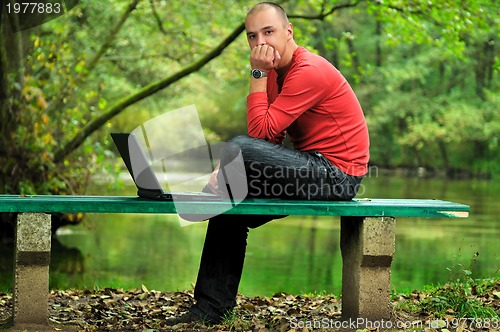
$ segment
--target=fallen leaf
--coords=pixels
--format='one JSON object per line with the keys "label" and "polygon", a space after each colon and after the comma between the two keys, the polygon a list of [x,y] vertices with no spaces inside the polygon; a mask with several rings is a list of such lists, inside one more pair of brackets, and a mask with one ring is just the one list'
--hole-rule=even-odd
{"label": "fallen leaf", "polygon": [[146,286],[142,284],[141,287],[142,291],[145,293],[149,293],[149,291],[146,287]]}

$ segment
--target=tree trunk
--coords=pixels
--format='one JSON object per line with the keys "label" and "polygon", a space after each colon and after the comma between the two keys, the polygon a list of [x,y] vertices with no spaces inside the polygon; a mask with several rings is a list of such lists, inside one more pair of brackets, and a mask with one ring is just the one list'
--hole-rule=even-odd
{"label": "tree trunk", "polygon": [[361,77],[360,66],[361,68],[359,57],[356,51],[354,44],[354,36],[349,31],[346,38],[345,38],[347,46],[348,46],[349,53],[352,59],[352,64],[353,68],[355,71],[356,75],[360,78]]}
{"label": "tree trunk", "polygon": [[382,30],[382,23],[380,20],[376,19],[376,23],[375,34],[376,37],[375,42],[376,43],[375,48],[376,48],[375,53],[375,63],[376,67],[381,67],[382,65],[382,50],[381,46]]}
{"label": "tree trunk", "polygon": [[13,139],[13,134],[18,128],[21,110],[21,93],[24,86],[24,78],[25,72],[24,59],[30,48],[29,35],[34,30],[13,32],[19,24],[18,18],[15,14],[10,17],[3,15],[0,25],[0,124],[0,192],[11,192],[18,188],[11,188],[8,183],[13,183],[13,173],[17,160],[22,152],[16,150],[16,143]]}
{"label": "tree trunk", "polygon": [[493,77],[493,73],[495,61],[495,44],[493,39],[489,39],[489,40],[476,47],[476,56],[477,62],[475,66],[476,93],[480,98],[484,100],[486,96],[484,90],[490,87],[492,82]]}

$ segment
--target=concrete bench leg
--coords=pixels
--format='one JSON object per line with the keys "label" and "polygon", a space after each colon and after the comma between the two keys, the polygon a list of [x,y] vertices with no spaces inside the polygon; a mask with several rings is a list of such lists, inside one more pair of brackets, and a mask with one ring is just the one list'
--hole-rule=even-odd
{"label": "concrete bench leg", "polygon": [[379,218],[371,217],[341,217],[341,249],[343,261],[342,284],[342,319],[347,320],[355,320],[359,317],[372,322],[390,319],[390,271],[395,249],[395,219],[388,217]]}
{"label": "concrete bench leg", "polygon": [[49,271],[51,240],[51,219],[50,215],[39,213],[24,213],[18,215],[16,229],[15,256],[15,270],[13,294],[13,318],[15,326],[30,325],[48,325],[48,302],[49,280]]}

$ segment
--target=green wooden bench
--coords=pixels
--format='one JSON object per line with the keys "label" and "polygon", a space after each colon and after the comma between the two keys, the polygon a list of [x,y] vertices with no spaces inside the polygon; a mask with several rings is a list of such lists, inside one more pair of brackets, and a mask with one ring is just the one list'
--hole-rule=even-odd
{"label": "green wooden bench", "polygon": [[[233,215],[244,214],[322,216],[340,216],[341,228],[341,239],[340,243],[343,261],[342,280],[342,318],[346,320],[361,318],[373,321],[390,319],[390,270],[395,248],[395,217],[467,218],[470,208],[466,205],[438,200],[400,199],[356,199],[347,202],[329,201],[305,201],[270,199],[248,199],[224,213]],[[180,211],[189,211],[193,214],[208,214],[220,211],[218,205],[227,203],[219,202],[162,202],[127,196],[32,196],[0,195],[0,212],[18,213],[16,229],[15,271],[13,293],[14,304],[13,317],[15,325],[32,324],[48,324],[48,281],[50,254],[51,224],[50,213],[131,213],[176,214],[176,204]]]}

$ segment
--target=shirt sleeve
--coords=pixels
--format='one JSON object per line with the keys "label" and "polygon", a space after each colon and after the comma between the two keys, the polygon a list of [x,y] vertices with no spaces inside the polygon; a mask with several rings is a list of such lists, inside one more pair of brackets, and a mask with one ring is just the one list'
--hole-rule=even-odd
{"label": "shirt sleeve", "polygon": [[247,111],[248,133],[252,137],[265,139],[274,142],[278,142],[282,139],[283,133],[301,114],[319,104],[324,100],[327,95],[328,84],[324,76],[318,68],[312,65],[302,64],[290,71],[284,81],[282,91],[273,102],[269,105],[267,93],[261,92],[251,93],[247,98]]}

